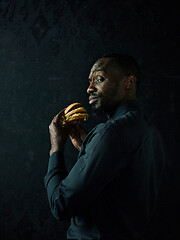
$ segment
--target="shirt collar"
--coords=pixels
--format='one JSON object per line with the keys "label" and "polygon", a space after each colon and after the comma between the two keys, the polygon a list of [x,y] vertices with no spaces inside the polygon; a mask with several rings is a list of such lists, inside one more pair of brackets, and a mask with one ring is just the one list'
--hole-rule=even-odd
{"label": "shirt collar", "polygon": [[143,110],[141,109],[139,101],[136,98],[135,100],[131,100],[119,105],[112,116],[110,117],[108,121],[115,120],[120,117],[122,116],[129,111],[139,111]]}

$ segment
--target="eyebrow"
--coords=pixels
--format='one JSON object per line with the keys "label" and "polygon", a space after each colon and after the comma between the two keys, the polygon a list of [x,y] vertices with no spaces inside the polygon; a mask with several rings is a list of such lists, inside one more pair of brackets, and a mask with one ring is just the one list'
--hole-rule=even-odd
{"label": "eyebrow", "polygon": [[94,73],[100,71],[104,71],[104,69],[103,68],[100,68],[96,69],[92,72]]}

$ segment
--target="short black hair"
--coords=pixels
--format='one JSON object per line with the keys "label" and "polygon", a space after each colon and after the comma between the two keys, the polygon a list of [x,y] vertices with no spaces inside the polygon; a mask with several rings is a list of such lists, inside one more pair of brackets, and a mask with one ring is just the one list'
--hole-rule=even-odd
{"label": "short black hair", "polygon": [[137,92],[139,89],[141,75],[140,68],[136,60],[131,56],[127,54],[113,53],[111,54],[106,54],[101,57],[102,58],[113,58],[113,63],[117,65],[124,73],[127,77],[128,76],[132,75],[136,77],[136,86]]}

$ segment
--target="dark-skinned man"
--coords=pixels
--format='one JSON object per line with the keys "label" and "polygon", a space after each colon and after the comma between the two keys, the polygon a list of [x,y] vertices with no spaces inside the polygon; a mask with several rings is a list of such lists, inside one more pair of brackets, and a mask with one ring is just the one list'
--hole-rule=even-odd
{"label": "dark-skinned man", "polygon": [[[138,64],[131,56],[123,54],[115,54],[111,55],[107,55],[97,60],[90,71],[89,80],[89,85],[87,92],[89,95],[89,103],[95,112],[105,112],[108,118],[107,122],[99,124],[87,134],[78,122],[68,127],[61,127],[60,122],[60,118],[61,112],[54,117],[49,127],[51,146],[48,171],[45,180],[45,184],[52,213],[58,219],[71,219],[71,224],[67,233],[67,239],[105,239],[112,240],[116,239],[121,240],[143,239],[143,234],[149,221],[156,203],[164,164],[164,152],[161,138],[157,129],[145,119],[141,108],[136,97],[137,89],[139,85],[140,74]],[[80,151],[78,157],[77,161],[69,173],[67,173],[64,162],[64,146],[69,136],[74,146]]]}

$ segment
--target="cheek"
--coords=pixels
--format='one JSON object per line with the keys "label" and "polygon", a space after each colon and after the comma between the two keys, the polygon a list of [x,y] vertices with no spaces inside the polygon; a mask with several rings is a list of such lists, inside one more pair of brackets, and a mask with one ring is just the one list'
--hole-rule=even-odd
{"label": "cheek", "polygon": [[117,84],[116,86],[111,86],[113,85],[107,86],[105,85],[102,90],[103,95],[109,97],[114,97],[116,94],[117,96],[118,90]]}

